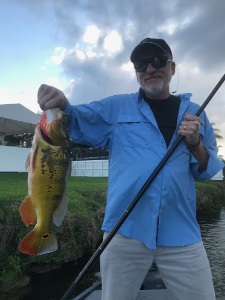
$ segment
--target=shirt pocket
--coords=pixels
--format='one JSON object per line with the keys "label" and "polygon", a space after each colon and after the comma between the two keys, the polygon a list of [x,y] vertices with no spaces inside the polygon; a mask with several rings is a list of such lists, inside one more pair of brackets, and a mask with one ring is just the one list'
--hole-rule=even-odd
{"label": "shirt pocket", "polygon": [[152,127],[153,125],[146,119],[140,115],[121,115],[117,117],[118,132],[119,138],[119,139],[122,144],[127,147],[136,148],[143,148],[150,149],[151,147],[153,135],[153,131]]}

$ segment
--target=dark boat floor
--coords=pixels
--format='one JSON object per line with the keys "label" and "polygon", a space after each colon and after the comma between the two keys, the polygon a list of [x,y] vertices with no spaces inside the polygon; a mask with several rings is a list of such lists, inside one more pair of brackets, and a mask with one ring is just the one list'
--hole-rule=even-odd
{"label": "dark boat floor", "polygon": [[[151,269],[147,275],[142,286],[143,290],[140,290],[137,300],[175,300],[170,291],[167,290],[163,282],[159,273],[157,269]],[[97,288],[97,290],[92,291],[92,292],[85,296],[86,295],[81,295],[75,298],[74,300],[101,300],[101,286],[100,284],[96,284]]]}

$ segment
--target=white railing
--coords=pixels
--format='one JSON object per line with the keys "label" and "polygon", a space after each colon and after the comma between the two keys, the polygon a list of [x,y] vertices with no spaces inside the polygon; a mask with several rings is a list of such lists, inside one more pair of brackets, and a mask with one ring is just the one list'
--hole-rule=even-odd
{"label": "white railing", "polygon": [[72,165],[71,176],[78,176],[97,177],[108,177],[108,160],[89,160],[85,161],[72,161]]}
{"label": "white railing", "polygon": [[[0,172],[26,172],[25,165],[26,159],[29,153],[30,149],[28,148],[17,147],[5,146],[0,146]],[[71,176],[75,176],[98,177],[108,177],[108,160],[88,160],[84,161],[72,161],[72,165]],[[214,180],[223,180],[223,170],[220,170],[215,176],[210,179]]]}

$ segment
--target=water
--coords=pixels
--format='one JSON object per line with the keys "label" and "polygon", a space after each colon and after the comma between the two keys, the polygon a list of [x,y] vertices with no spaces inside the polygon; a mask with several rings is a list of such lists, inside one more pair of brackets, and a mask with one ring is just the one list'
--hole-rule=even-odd
{"label": "water", "polygon": [[[0,295],[0,300],[50,300],[60,300],[75,279],[83,268],[86,262],[82,261],[78,265],[68,264],[64,264],[61,269],[41,274],[35,274],[31,275],[31,281],[29,285],[23,288],[18,288],[9,292],[4,295]],[[99,265],[97,262],[91,271],[83,280],[78,286],[74,295],[75,296],[79,294],[89,287],[94,283],[100,280],[99,273]]]}
{"label": "water", "polygon": [[[43,274],[39,274],[33,275],[30,285],[25,288],[13,291],[4,298],[2,298],[0,294],[0,300],[4,299],[11,300],[58,300],[62,297],[81,270],[84,265],[83,261],[81,265],[66,265],[59,270]],[[202,216],[199,222],[202,232],[202,236],[203,240],[211,267],[217,300],[225,300],[225,209],[222,209],[219,217],[214,217],[208,218]],[[82,282],[78,287],[77,294],[80,293],[95,282],[99,280],[98,267],[98,262],[92,271]]]}
{"label": "water", "polygon": [[225,209],[222,209],[219,218],[200,218],[199,222],[201,229],[203,242],[207,253],[211,268],[212,272],[214,285],[216,293],[216,300],[225,300]]}

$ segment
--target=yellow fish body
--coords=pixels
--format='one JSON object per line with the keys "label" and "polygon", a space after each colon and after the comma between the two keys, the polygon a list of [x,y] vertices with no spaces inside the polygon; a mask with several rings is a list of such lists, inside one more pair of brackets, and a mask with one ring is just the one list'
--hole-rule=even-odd
{"label": "yellow fish body", "polygon": [[66,117],[64,113],[58,109],[51,109],[44,112],[41,117],[39,122],[36,127],[31,150],[26,163],[27,168],[29,165],[28,174],[28,195],[24,200],[20,206],[20,214],[25,225],[36,224],[34,228],[22,241],[19,248],[21,252],[33,255],[39,255],[51,252],[56,251],[58,247],[56,238],[53,229],[53,223],[58,226],[62,224],[67,208],[67,203],[66,186],[70,173],[70,165],[69,136]]}

